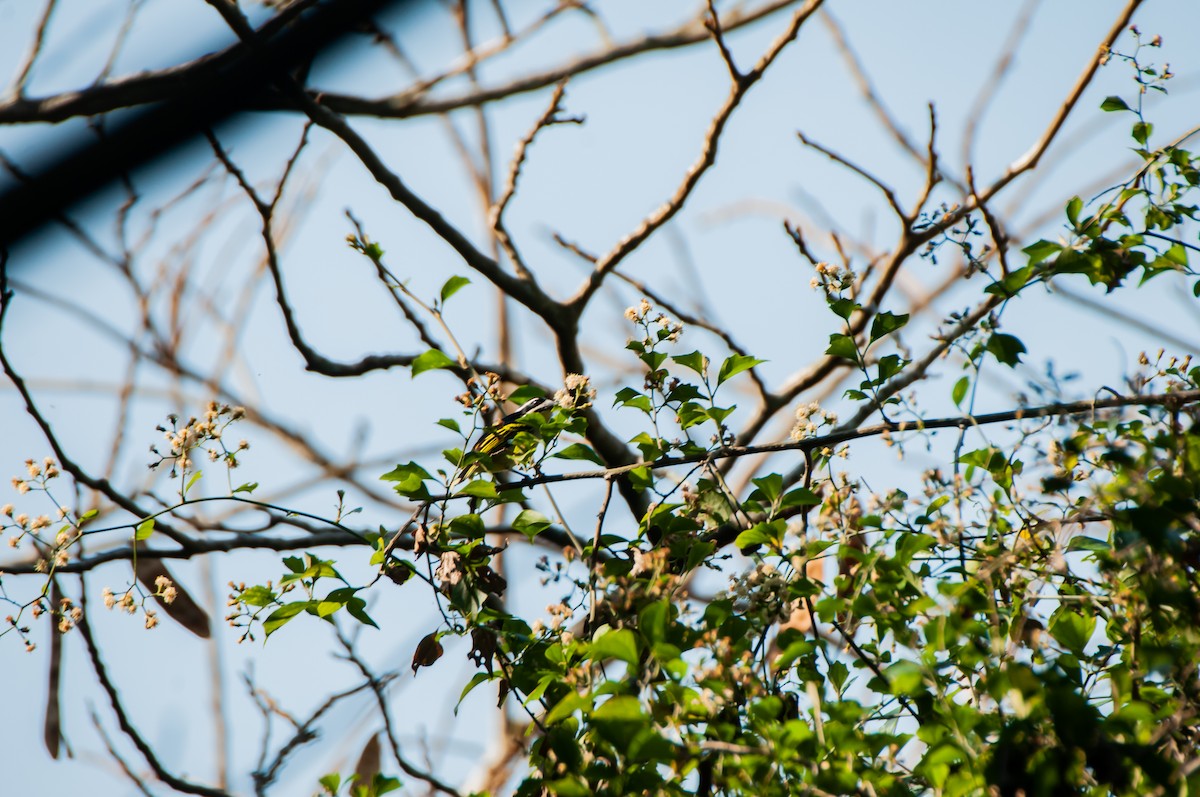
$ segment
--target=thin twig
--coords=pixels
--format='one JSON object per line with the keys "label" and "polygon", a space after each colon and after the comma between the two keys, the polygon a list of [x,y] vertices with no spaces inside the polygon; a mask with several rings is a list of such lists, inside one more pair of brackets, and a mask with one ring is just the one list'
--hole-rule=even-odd
{"label": "thin twig", "polygon": [[518,275],[527,280],[533,280],[533,276],[512,239],[504,223],[504,214],[515,193],[522,166],[526,159],[528,149],[540,131],[550,126],[561,124],[582,124],[585,120],[581,117],[560,117],[562,102],[566,86],[565,82],[560,82],[555,88],[548,107],[528,132],[518,143],[501,195],[489,211],[489,224],[499,243],[509,258]]}
{"label": "thin twig", "polygon": [[150,745],[131,723],[121,701],[118,691],[110,679],[86,617],[76,624],[86,645],[94,673],[108,697],[119,726],[124,734],[129,738],[160,781],[180,792],[199,795],[203,797],[232,797],[228,791],[190,782],[174,775],[164,767]]}
{"label": "thin twig", "polygon": [[59,0],[47,0],[36,30],[33,42],[29,51],[14,80],[12,92],[18,98],[24,98],[25,88],[34,66],[43,48],[47,31],[53,14]]}
{"label": "thin twig", "polygon": [[794,15],[787,29],[775,39],[752,69],[733,82],[728,98],[713,118],[705,135],[700,154],[670,198],[640,223],[636,229],[624,237],[607,253],[599,258],[592,273],[568,303],[574,315],[580,314],[608,274],[645,241],[679,212],[706,172],[715,164],[720,138],[729,120],[747,93],[763,76],[768,68],[797,36],[804,23],[822,4],[823,0],[809,0]]}

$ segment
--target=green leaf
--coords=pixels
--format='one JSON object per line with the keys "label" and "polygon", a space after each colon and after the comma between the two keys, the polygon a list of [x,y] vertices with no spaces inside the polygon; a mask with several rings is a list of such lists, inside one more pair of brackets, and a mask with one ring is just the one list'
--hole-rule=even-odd
{"label": "green leaf", "polygon": [[272,590],[263,585],[254,585],[244,590],[238,595],[238,599],[243,603],[251,606],[264,607],[272,604],[278,595]]}
{"label": "green leaf", "polygon": [[448,418],[444,418],[437,421],[437,425],[441,426],[457,433],[461,434],[461,428],[459,423],[456,419]]}
{"label": "green leaf", "polygon": [[1186,267],[1188,264],[1188,256],[1186,248],[1180,243],[1174,243],[1163,253],[1163,257],[1167,260],[1177,265]]}
{"label": "green leaf", "polygon": [[909,321],[909,314],[895,314],[888,312],[879,312],[873,320],[870,335],[870,340],[872,343],[901,328]]}
{"label": "green leaf", "polygon": [[833,685],[836,691],[840,693],[844,686],[849,675],[849,671],[846,665],[839,661],[835,661],[829,665],[827,675],[828,679]]}
{"label": "green leaf", "polygon": [[719,385],[736,375],[766,361],[747,355],[739,355],[735,354],[725,359],[721,366],[719,371],[717,384]]}
{"label": "green leaf", "polygon": [[470,539],[481,539],[486,533],[485,525],[482,517],[474,512],[454,517],[450,522],[449,526],[452,533]]}
{"label": "green leaf", "polygon": [[989,294],[996,295],[1008,298],[1015,296],[1023,288],[1027,285],[1034,274],[1035,270],[1033,265],[1028,265],[1012,272],[1000,280],[986,287],[985,292]]}
{"label": "green leaf", "polygon": [[1140,121],[1133,125],[1132,132],[1132,137],[1140,144],[1144,147],[1153,131],[1153,124]]}
{"label": "green leaf", "polygon": [[[628,755],[630,760],[638,760],[638,753],[646,752],[641,748],[648,746],[654,748],[662,745],[647,744],[647,735],[658,738],[642,708],[639,699],[630,695],[616,695],[600,705],[593,711],[590,718],[591,724],[600,736],[621,751],[622,757]],[[564,791],[559,784],[555,783],[552,790],[563,797],[584,797],[595,792],[589,789]]]}
{"label": "green leaf", "polygon": [[631,406],[641,410],[647,414],[652,413],[652,405],[649,398],[641,393],[630,387],[626,387],[617,392],[614,398],[614,406]]}
{"label": "green leaf", "polygon": [[704,422],[708,417],[707,411],[697,402],[690,401],[681,405],[677,411],[676,415],[681,429],[686,429]]}
{"label": "green leaf", "polygon": [[776,546],[779,536],[779,524],[783,523],[784,530],[787,524],[780,520],[769,523],[758,523],[753,527],[739,534],[734,543],[737,548],[742,549],[762,544]]}
{"label": "green leaf", "polygon": [[[462,702],[473,689],[480,684],[491,679],[487,672],[477,672],[470,680],[463,689],[453,711],[456,716]],[[573,695],[579,694],[575,692],[569,693]]]}
{"label": "green leaf", "polygon": [[203,477],[203,472],[198,470],[190,478],[184,486],[183,493],[186,497],[186,493]]}
{"label": "green leaf", "polygon": [[543,721],[547,728],[569,717],[577,711],[584,711],[585,713],[591,709],[591,699],[586,693],[570,690],[547,714]]}
{"label": "green leaf", "polygon": [[530,509],[526,509],[521,511],[513,521],[513,528],[526,536],[531,540],[551,526],[551,521],[542,513]]}
{"label": "green leaf", "polygon": [[669,356],[665,353],[651,350],[642,353],[639,357],[648,367],[652,371],[659,369]]}
{"label": "green leaf", "polygon": [[424,372],[432,370],[454,368],[458,364],[438,349],[432,349],[414,358],[411,368],[413,378]]}
{"label": "green leaf", "polygon": [[1080,655],[1095,631],[1096,619],[1094,615],[1085,616],[1068,610],[1060,612],[1051,621],[1049,629],[1050,635],[1072,653]]}
{"label": "green leaf", "polygon": [[1074,196],[1068,203],[1066,207],[1066,214],[1068,219],[1073,227],[1077,227],[1079,215],[1083,207],[1083,200],[1078,196]]}
{"label": "green leaf", "polygon": [[634,489],[640,492],[653,487],[655,483],[653,471],[649,467],[642,465],[626,473]]}
{"label": "green leaf", "polygon": [[610,631],[595,638],[590,645],[588,656],[590,660],[597,661],[614,658],[621,660],[634,667],[638,664],[639,658],[636,635],[629,629],[624,628]]}
{"label": "green leaf", "polygon": [[914,695],[923,691],[922,686],[924,675],[920,665],[912,661],[902,660],[896,662],[887,668],[885,672],[892,694],[899,695]]}
{"label": "green leaf", "polygon": [[849,320],[855,311],[862,307],[853,300],[848,298],[831,299],[828,303],[831,310],[837,315],[845,320]]}
{"label": "green leaf", "polygon": [[603,466],[604,462],[596,452],[591,447],[581,443],[575,443],[569,445],[553,454],[552,457],[569,460],[583,460],[591,462],[598,465]]}
{"label": "green leaf", "polygon": [[706,396],[693,384],[684,382],[671,389],[667,396],[667,402],[682,402],[691,401],[697,399],[706,399]]}
{"label": "green leaf", "polygon": [[375,621],[365,612],[366,602],[363,598],[355,596],[346,602],[346,609],[350,616],[357,620],[361,623],[378,629],[379,627]]}
{"label": "green leaf", "polygon": [[428,497],[428,492],[423,482],[432,478],[426,470],[415,462],[411,461],[406,464],[399,464],[392,470],[380,476],[380,480],[395,482],[393,489],[398,493],[407,497],[422,499]]}
{"label": "green leaf", "polygon": [[850,361],[853,363],[858,363],[858,350],[854,340],[851,336],[838,333],[830,334],[829,340],[830,342],[825,354],[842,358]]}
{"label": "green leaf", "polygon": [[669,599],[664,599],[648,604],[638,613],[638,629],[651,643],[661,643],[666,641],[668,627],[672,613],[672,606]]}
{"label": "green leaf", "polygon": [[281,607],[271,614],[263,623],[264,635],[268,637],[300,613],[316,607],[317,601],[297,601]]}
{"label": "green leaf", "polygon": [[381,797],[385,794],[400,789],[403,785],[398,778],[390,776],[386,776],[376,773],[373,777],[370,785],[373,790],[374,797]]}
{"label": "green leaf", "polygon": [[783,497],[779,506],[780,510],[787,510],[795,507],[814,506],[821,504],[821,498],[814,492],[810,489],[801,487],[789,491]]}
{"label": "green leaf", "polygon": [[1066,549],[1068,551],[1079,551],[1100,552],[1113,550],[1107,542],[1091,537],[1080,535],[1071,538]]}
{"label": "green leaf", "polygon": [[908,362],[896,354],[888,354],[880,359],[877,366],[878,370],[878,377],[875,384],[881,384],[902,370],[902,369]]}
{"label": "green leaf", "polygon": [[704,414],[719,425],[723,424],[726,419],[736,410],[736,404],[725,408],[714,406],[707,409]]}
{"label": "green leaf", "polygon": [[1116,96],[1108,96],[1100,105],[1101,110],[1106,112],[1123,111],[1131,110],[1124,100]]}
{"label": "green leaf", "polygon": [[134,537],[138,541],[142,541],[148,539],[153,533],[155,525],[155,518],[147,518],[136,526]]}
{"label": "green leaf", "polygon": [[248,482],[239,486],[232,491],[233,494],[241,493],[243,492],[249,494],[253,493],[257,488],[259,486],[257,482]]}
{"label": "green leaf", "polygon": [[952,390],[952,400],[956,406],[961,407],[963,399],[964,399],[970,386],[970,380],[968,376],[962,376],[955,384]]}
{"label": "green leaf", "polygon": [[463,496],[487,499],[493,499],[499,497],[495,485],[491,480],[479,479],[469,483],[454,494],[457,496]]}
{"label": "green leaf", "polygon": [[629,441],[638,447],[642,455],[643,459],[650,461],[657,459],[662,456],[669,448],[669,444],[665,441],[652,437],[648,432],[643,431],[634,436]]}
{"label": "green leaf", "polygon": [[773,503],[781,494],[783,490],[783,479],[781,474],[777,473],[772,473],[765,476],[752,479],[752,483],[762,492],[764,499],[768,502]]}
{"label": "green leaf", "polygon": [[694,351],[690,353],[671,357],[674,362],[688,368],[703,377],[706,373],[708,363],[708,359],[699,351]]}
{"label": "green leaf", "polygon": [[462,288],[471,283],[466,277],[456,275],[448,279],[441,288],[440,295],[440,299],[443,304],[452,296]]}
{"label": "green leaf", "polygon": [[413,460],[405,464],[398,464],[390,471],[380,476],[380,480],[397,482],[406,481],[415,475],[419,480],[432,479],[431,475],[420,465]]}
{"label": "green leaf", "polygon": [[1027,351],[1021,340],[1011,335],[1001,333],[997,333],[992,335],[987,344],[986,349],[991,354],[1000,362],[1014,368],[1020,361],[1020,355]]}
{"label": "green leaf", "polygon": [[542,389],[532,385],[522,385],[513,390],[508,396],[508,400],[515,404],[520,405],[533,398],[540,398],[546,395]]}
{"label": "green leaf", "polygon": [[988,447],[962,453],[959,457],[959,462],[965,465],[979,467],[991,472],[1002,469],[1007,461],[1002,451],[995,447]]}
{"label": "green leaf", "polygon": [[1029,264],[1034,265],[1038,264],[1052,257],[1062,250],[1062,244],[1042,239],[1028,246],[1022,250],[1029,258]]}

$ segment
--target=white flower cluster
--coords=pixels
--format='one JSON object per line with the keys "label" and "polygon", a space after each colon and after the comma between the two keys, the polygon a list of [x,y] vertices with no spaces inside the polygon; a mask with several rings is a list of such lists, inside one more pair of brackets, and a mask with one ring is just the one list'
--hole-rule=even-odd
{"label": "white flower cluster", "polygon": [[644,297],[637,306],[632,306],[626,309],[624,315],[630,321],[641,325],[646,328],[648,333],[651,324],[658,324],[666,333],[659,336],[659,340],[664,339],[671,342],[677,342],[684,330],[684,325],[670,318],[661,312],[651,320],[650,315],[654,307]]}
{"label": "white flower cluster", "polygon": [[564,383],[564,387],[556,392],[554,398],[555,403],[560,407],[567,410],[576,409],[586,409],[597,396],[597,391],[591,385],[589,377],[579,374],[567,374]]}
{"label": "white flower cluster", "polygon": [[733,576],[730,582],[730,587],[725,596],[739,603],[745,603],[757,611],[767,610],[778,621],[786,620],[790,614],[791,606],[788,583],[788,579],[772,564],[759,562],[753,570]]}
{"label": "white flower cluster", "polygon": [[839,417],[833,412],[822,410],[817,402],[798,406],[795,412],[796,422],[791,431],[790,435],[793,440],[799,441],[814,436],[821,426],[835,426]]}
{"label": "white flower cluster", "polygon": [[857,274],[848,267],[841,267],[822,261],[815,264],[816,275],[810,281],[810,286],[814,289],[820,288],[830,295],[836,294],[852,287],[857,279]]}
{"label": "white flower cluster", "polygon": [[246,417],[244,408],[220,404],[214,401],[209,403],[202,418],[190,418],[182,428],[177,427],[178,418],[174,415],[168,416],[173,428],[158,427],[170,447],[169,453],[162,454],[152,445],[150,451],[160,457],[159,462],[152,464],[152,469],[165,461],[171,461],[173,475],[176,467],[186,472],[193,469],[195,465],[194,454],[202,451],[210,461],[224,460],[229,469],[238,466],[237,453],[249,449],[249,442],[240,440],[235,448],[229,449],[222,440],[222,433],[229,424]]}

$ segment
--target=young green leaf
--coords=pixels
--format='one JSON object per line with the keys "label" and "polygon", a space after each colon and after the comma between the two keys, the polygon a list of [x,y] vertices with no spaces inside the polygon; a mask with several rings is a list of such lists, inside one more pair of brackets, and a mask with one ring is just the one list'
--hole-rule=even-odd
{"label": "young green leaf", "polygon": [[718,380],[718,386],[736,375],[766,361],[746,355],[739,355],[735,354],[727,358],[722,364],[719,371]]}
{"label": "young green leaf", "polygon": [[264,635],[268,637],[300,613],[311,609],[315,611],[318,603],[317,601],[301,600],[284,605],[271,614],[263,623]]}
{"label": "young green leaf", "polygon": [[1101,110],[1106,112],[1123,111],[1131,110],[1124,100],[1116,96],[1107,96],[1100,106]]}
{"label": "young green leaf", "polygon": [[457,363],[439,350],[432,349],[414,358],[411,368],[413,378],[424,372],[432,370],[452,368],[456,367]]}
{"label": "young green leaf", "polygon": [[1153,131],[1153,124],[1140,121],[1133,125],[1132,132],[1132,138],[1143,146],[1146,146],[1149,138]]}
{"label": "young green leaf", "polygon": [[956,406],[961,407],[962,402],[966,395],[970,385],[970,379],[966,376],[962,376],[955,384],[952,390],[952,400]]}
{"label": "young green leaf", "polygon": [[1066,207],[1066,214],[1072,226],[1076,227],[1078,223],[1078,218],[1083,206],[1083,200],[1078,196],[1074,196],[1068,203]]}
{"label": "young green leaf", "polygon": [[153,533],[155,525],[155,518],[147,518],[136,526],[135,533],[135,540],[141,541],[148,539]]}
{"label": "young green leaf", "polygon": [[443,304],[452,296],[463,287],[470,284],[470,280],[465,277],[456,275],[449,278],[442,287],[440,293],[440,300]]}
{"label": "young green leaf", "polygon": [[1188,264],[1188,255],[1187,250],[1181,243],[1173,243],[1163,254],[1164,258],[1173,264],[1186,267]]}

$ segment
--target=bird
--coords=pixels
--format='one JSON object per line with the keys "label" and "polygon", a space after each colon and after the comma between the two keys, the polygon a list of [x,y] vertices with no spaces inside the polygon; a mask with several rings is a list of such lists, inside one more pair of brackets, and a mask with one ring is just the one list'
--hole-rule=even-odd
{"label": "bird", "polygon": [[485,455],[485,457],[472,462],[465,467],[458,480],[463,481],[471,478],[484,470],[491,472],[510,469],[514,462],[507,455],[508,448],[518,433],[528,426],[522,421],[532,413],[547,411],[556,406],[555,400],[545,397],[536,397],[527,401],[512,412],[506,415],[495,425],[487,428],[478,442],[471,448],[472,452]]}

